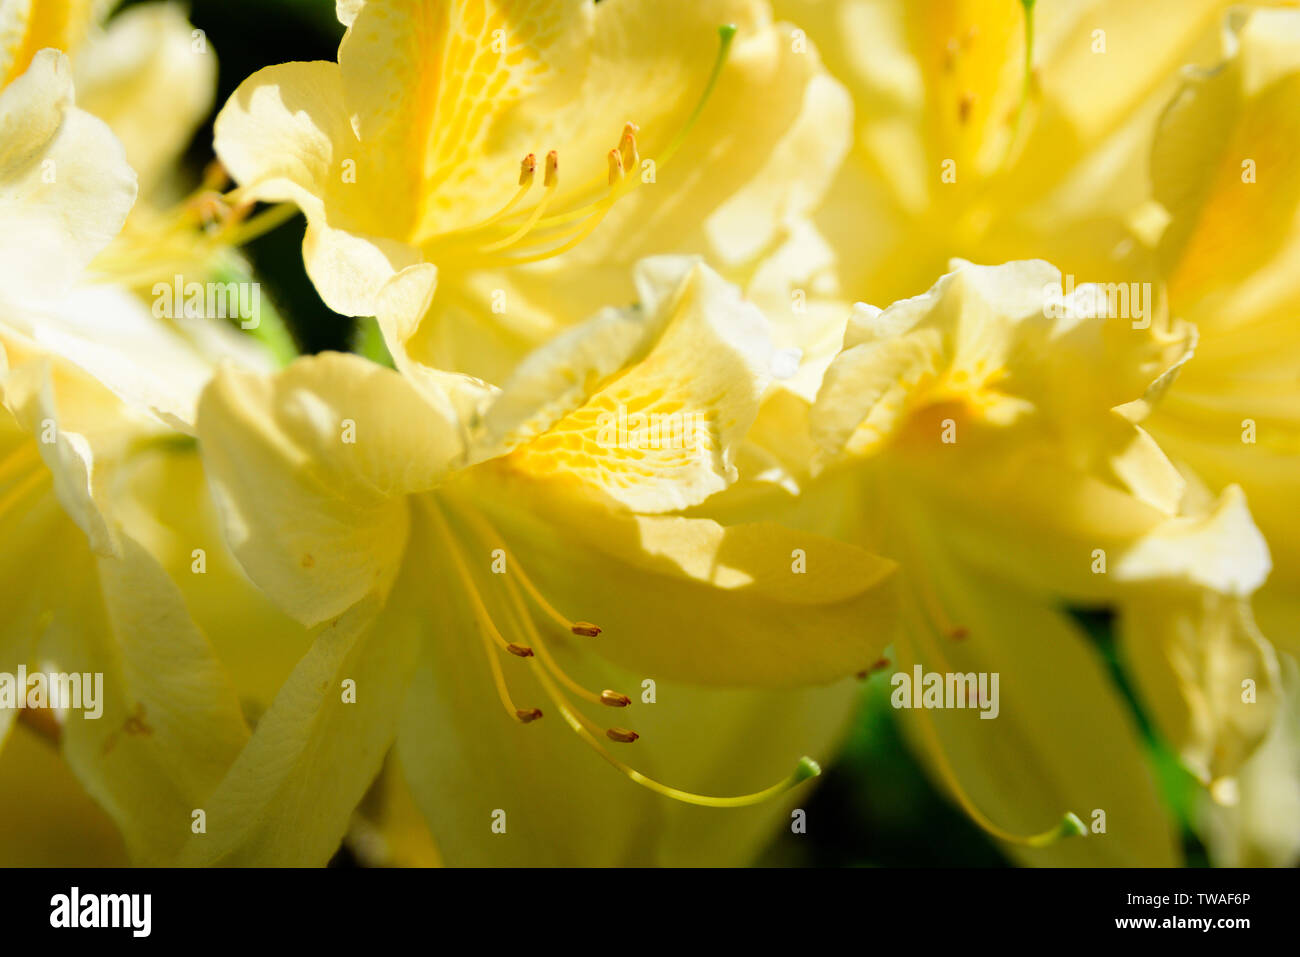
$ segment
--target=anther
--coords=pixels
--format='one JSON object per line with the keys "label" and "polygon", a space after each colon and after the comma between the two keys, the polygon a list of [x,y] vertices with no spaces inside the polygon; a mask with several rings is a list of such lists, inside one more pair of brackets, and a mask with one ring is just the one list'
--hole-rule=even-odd
{"label": "anther", "polygon": [[608,185],[613,186],[623,179],[624,171],[622,158],[618,149],[611,149],[608,154]]}
{"label": "anther", "polygon": [[639,127],[634,123],[629,121],[625,125],[618,148],[622,162],[623,169],[627,171],[634,170],[638,164],[639,158],[636,142],[636,135],[639,131]]}
{"label": "anther", "polygon": [[506,645],[506,650],[516,656],[523,658],[529,658],[534,656],[534,652],[532,648],[512,642]]}
{"label": "anther", "polygon": [[631,730],[614,727],[607,729],[605,733],[608,738],[614,741],[624,743],[631,743],[636,741],[641,736],[636,732]]}
{"label": "anther", "polygon": [[630,698],[626,695],[607,689],[601,692],[600,696],[600,700],[602,704],[613,707],[625,707],[631,704]]}
{"label": "anther", "polygon": [[968,122],[976,100],[975,94],[968,92],[964,92],[961,97],[958,104],[958,118],[960,123],[965,124]]}
{"label": "anther", "polygon": [[535,707],[526,709],[518,709],[515,713],[520,722],[527,724],[543,717],[543,713],[541,709]]}
{"label": "anther", "polygon": [[856,674],[856,678],[865,679],[877,672],[889,667],[890,661],[887,657],[882,657],[866,668]]}
{"label": "anther", "polygon": [[558,151],[552,150],[547,154],[544,178],[544,187],[552,187],[558,185]]}
{"label": "anther", "polygon": [[958,641],[966,639],[969,635],[969,629],[964,626],[955,626],[948,631],[948,636],[951,640]]}
{"label": "anther", "polygon": [[226,186],[230,181],[229,173],[223,163],[218,159],[214,159],[203,169],[202,184],[203,189],[219,190]]}
{"label": "anther", "polygon": [[595,637],[601,634],[602,630],[599,626],[585,621],[580,621],[572,624],[571,627],[572,634],[588,637]]}
{"label": "anther", "polygon": [[533,180],[536,168],[536,159],[534,154],[530,153],[522,160],[519,181],[519,185],[522,186],[530,185]]}

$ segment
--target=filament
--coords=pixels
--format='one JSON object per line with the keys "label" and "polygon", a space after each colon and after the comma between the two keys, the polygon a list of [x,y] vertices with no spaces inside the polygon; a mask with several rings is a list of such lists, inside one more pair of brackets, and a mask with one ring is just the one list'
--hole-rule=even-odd
{"label": "filament", "polygon": [[537,709],[518,709],[511,698],[500,662],[493,652],[491,636],[500,645],[508,650],[509,645],[501,635],[492,620],[473,580],[472,575],[461,553],[452,531],[435,500],[431,498],[429,502],[429,511],[437,523],[440,531],[447,543],[454,565],[470,599],[476,621],[480,626],[478,630],[489,665],[494,685],[500,700],[508,715],[526,723],[542,715]]}
{"label": "filament", "polygon": [[[629,745],[640,737],[635,731],[620,727],[602,728],[575,707],[565,693],[565,689],[590,703],[619,707],[631,704],[627,696],[607,689],[597,695],[569,677],[550,653],[524,601],[524,591],[559,624],[573,631],[587,623],[574,623],[557,612],[541,595],[516,561],[511,560],[504,584],[507,600],[507,614],[526,634],[537,655],[528,662],[548,698],[572,730],[603,759],[635,783],[665,797],[696,806],[727,808],[751,806],[771,799],[821,772],[819,766],[809,758],[802,758],[789,776],[757,792],[734,796],[704,795],[668,786],[640,772],[613,755],[600,741],[600,737]],[[478,622],[490,624],[479,631],[497,633],[456,542],[449,521],[434,501],[431,508],[443,535],[447,537],[457,570],[470,595]],[[491,544],[500,540],[487,521],[468,503],[457,499],[458,514],[469,522],[479,544]],[[506,709],[524,722],[541,715],[540,709],[518,710],[510,700],[499,661],[489,654],[499,695]],[[484,637],[485,651],[492,649]]]}

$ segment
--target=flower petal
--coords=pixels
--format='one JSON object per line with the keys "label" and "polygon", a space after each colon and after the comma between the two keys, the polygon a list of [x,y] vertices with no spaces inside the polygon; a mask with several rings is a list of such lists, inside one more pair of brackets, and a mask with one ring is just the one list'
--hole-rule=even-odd
{"label": "flower petal", "polygon": [[696,266],[681,277],[679,260],[652,260],[641,269],[643,290],[657,269],[674,279],[646,299],[644,320],[608,312],[541,351],[523,365],[484,416],[490,430],[488,450],[512,446],[507,465],[542,481],[600,496],[639,512],[667,512],[694,506],[735,481],[734,451],[755,419],[771,373],[771,330],[761,313],[707,267]]}
{"label": "flower petal", "polygon": [[[1247,601],[1206,591],[1199,602],[1152,592],[1125,604],[1121,620],[1122,647],[1153,720],[1187,766],[1208,786],[1234,775],[1271,730],[1278,711],[1278,666],[1274,651],[1255,626]],[[1249,681],[1252,693],[1247,697],[1245,686]]]}
{"label": "flower petal", "polygon": [[894,564],[859,549],[769,523],[724,527],[710,520],[667,516],[641,516],[554,494],[530,479],[482,467],[465,473],[464,493],[449,485],[448,494],[465,494],[499,532],[500,540],[484,548],[501,547],[513,554],[555,607],[605,629],[592,649],[634,672],[701,684],[776,688],[828,683],[869,666],[892,637],[895,620]]}
{"label": "flower petal", "polygon": [[409,611],[403,597],[419,590],[409,578],[381,611],[377,598],[366,598],[319,632],[312,646],[287,681],[224,779],[206,799],[207,833],[194,835],[178,857],[182,865],[217,864],[225,866],[323,866],[337,849],[353,811],[377,775],[391,744],[418,650],[421,621]]}
{"label": "flower petal", "polygon": [[124,145],[128,162],[138,175],[144,196],[160,183],[208,115],[215,97],[217,64],[209,48],[195,49],[194,29],[178,5],[155,3],[125,10],[111,20],[106,29],[81,48],[73,61],[80,106],[108,124]]}
{"label": "flower petal", "polygon": [[34,57],[30,69],[0,91],[0,290],[8,301],[55,296],[77,278],[90,260],[118,233],[136,197],[136,175],[127,164],[121,144],[102,121],[74,106],[71,68],[65,55],[53,50],[42,50]]}
{"label": "flower petal", "polygon": [[[970,630],[961,642],[937,635],[921,641],[919,628],[933,636],[924,617],[910,619],[908,640],[898,644],[899,672],[912,677],[917,663],[927,672],[998,674],[997,718],[985,720],[973,709],[910,709],[903,713],[903,727],[949,791],[954,778],[977,810],[1002,830],[1025,836],[1051,831],[1066,812],[1074,812],[1091,831],[1085,836],[1068,838],[1039,850],[1004,843],[1004,848],[1026,864],[1061,866],[1171,866],[1178,861],[1173,824],[1162,806],[1133,719],[1097,655],[1074,624],[1033,597],[932,557],[926,572],[938,579],[937,593],[950,614]],[[1091,830],[1097,821],[1104,821],[1104,834]]]}
{"label": "flower petal", "polygon": [[251,576],[286,611],[309,626],[336,616],[369,594],[386,594],[401,565],[409,521],[404,494],[433,486],[462,452],[457,425],[443,416],[396,372],[353,356],[326,354],[298,360],[274,376],[257,376],[226,369],[219,373],[200,400],[198,432],[231,547]]}

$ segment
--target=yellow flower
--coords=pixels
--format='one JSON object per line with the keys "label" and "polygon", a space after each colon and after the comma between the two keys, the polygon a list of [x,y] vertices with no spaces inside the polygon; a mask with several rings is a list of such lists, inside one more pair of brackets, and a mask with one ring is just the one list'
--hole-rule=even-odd
{"label": "yellow flower", "polygon": [[[1261,686],[1260,705],[1231,707],[1217,668],[1205,679],[1215,691],[1216,723],[1181,731],[1197,745],[1237,745],[1237,759],[1264,734],[1254,715],[1269,713],[1272,655],[1250,627],[1245,598],[1268,574],[1268,554],[1236,489],[1202,512],[1184,512],[1183,479],[1135,422],[1190,347],[1190,330],[1159,317],[1147,328],[1095,316],[1092,286],[1064,295],[1059,271],[1043,262],[1019,262],[993,268],[960,263],[927,293],[880,311],[859,305],[809,416],[822,474],[789,509],[790,522],[830,532],[898,561],[905,590],[904,636],[897,646],[899,671],[909,675],[917,664],[946,674],[1000,673],[1001,701],[997,720],[979,720],[969,711],[908,710],[903,723],[967,811],[1028,861],[1170,864],[1177,854],[1130,716],[1093,648],[1055,602],[1094,604],[1133,599],[1160,613],[1154,622],[1133,618],[1124,649],[1157,647],[1156,627],[1205,628],[1188,610],[1207,602],[1225,621],[1223,637]],[[1088,821],[1096,808],[1109,815],[1108,831],[1043,851],[1040,845],[1063,832],[1050,826],[1069,810]],[[1197,699],[1201,674],[1191,670],[1175,689]],[[1138,679],[1164,693],[1165,688],[1143,668]],[[1234,692],[1242,675],[1229,673]]]}
{"label": "yellow flower", "polygon": [[18,0],[6,4],[0,14],[0,88],[27,71],[40,50],[47,48],[71,51],[81,44],[99,12],[108,5],[104,0]]}
{"label": "yellow flower", "polygon": [[90,259],[117,234],[136,196],[136,178],[123,159],[121,146],[102,122],[74,106],[70,65],[65,57],[52,50],[39,53],[28,70],[0,91],[0,121],[4,146],[0,156],[0,226],[0,293],[10,300],[45,296],[50,298],[64,292],[82,273]]}
{"label": "yellow flower", "polygon": [[129,862],[120,833],[108,815],[84,791],[60,756],[36,737],[18,732],[9,736],[0,755],[0,862],[6,867],[122,867]]}
{"label": "yellow flower", "polygon": [[825,76],[812,49],[796,51],[760,0],[674,0],[596,4],[589,0],[373,0],[339,6],[348,27],[336,63],[287,63],[262,70],[241,85],[217,119],[216,150],[248,198],[296,203],[309,219],[303,247],[307,270],[328,306],[347,315],[373,315],[381,285],[399,272],[433,298],[433,311],[384,332],[399,365],[462,371],[500,382],[526,351],[610,302],[628,301],[632,263],[650,254],[696,252],[732,272],[752,264],[777,247],[816,200],[847,145],[850,107],[842,90]]}
{"label": "yellow flower", "polygon": [[217,62],[203,35],[189,23],[180,3],[150,2],[124,9],[101,27],[92,30],[86,42],[70,53],[81,107],[106,122],[124,145],[128,161],[140,179],[142,196],[158,207],[175,200],[177,162],[212,107],[216,90]]}
{"label": "yellow flower", "polygon": [[[843,679],[877,657],[893,625],[892,565],[845,545],[766,523],[729,527],[672,513],[700,503],[735,479],[732,451],[752,422],[767,381],[771,347],[763,316],[708,268],[672,258],[647,261],[638,268],[639,306],[606,310],[528,357],[500,391],[448,373],[437,394],[371,362],[335,354],[299,360],[272,377],[221,371],[200,402],[199,439],[234,550],[259,586],[319,634],[209,806],[209,833],[186,849],[186,862],[320,863],[332,852],[393,739],[407,778],[445,859],[453,863],[587,863],[744,860],[781,807],[747,808],[816,773],[801,747],[829,743],[854,689],[794,690]],[[718,798],[679,790],[647,775],[733,793],[795,767],[778,785],[742,796]],[[694,805],[743,807],[722,822]]]}
{"label": "yellow flower", "polygon": [[128,162],[139,177],[140,201],[110,247],[94,264],[98,280],[145,291],[158,279],[171,280],[176,273],[203,273],[239,265],[220,240],[234,234],[205,235],[197,229],[204,218],[236,218],[210,194],[182,199],[178,160],[211,107],[216,87],[216,59],[201,32],[193,30],[179,4],[156,2],[132,6],[103,23],[113,3],[96,0],[43,0],[39,3],[17,2],[6,5],[0,35],[10,39],[8,64],[0,52],[0,88],[24,72],[36,51],[48,47],[68,54],[83,110],[105,121],[126,149]]}
{"label": "yellow flower", "polygon": [[1267,738],[1241,769],[1237,777],[1234,799],[1229,803],[1204,801],[1201,810],[1202,830],[1213,861],[1224,867],[1266,866],[1271,867],[1294,867],[1300,860],[1300,827],[1296,823],[1300,815],[1300,671],[1294,658],[1283,656],[1282,671],[1284,694],[1278,720]]}
{"label": "yellow flower", "polygon": [[1158,248],[1172,312],[1198,326],[1196,358],[1187,364],[1151,420],[1150,430],[1172,457],[1190,466],[1215,489],[1237,482],[1246,490],[1252,512],[1273,549],[1274,573],[1256,599],[1264,633],[1294,654],[1300,649],[1300,547],[1293,529],[1294,498],[1300,483],[1300,214],[1300,161],[1294,148],[1300,125],[1300,11],[1261,11],[1236,15],[1224,35],[1224,61],[1213,70],[1192,72],[1164,117],[1152,156],[1151,179],[1171,219]]}
{"label": "yellow flower", "polygon": [[63,755],[88,791],[117,823],[134,858],[147,861],[165,859],[188,832],[191,814],[237,753],[248,733],[233,688],[188,612],[184,595],[153,557],[115,520],[109,488],[135,444],[157,440],[162,427],[136,416],[81,370],[44,352],[0,322],[0,511],[6,531],[0,558],[5,618],[0,627],[0,669],[11,675],[19,669],[102,675],[102,714],[93,719],[73,710],[60,723],[50,711],[0,710],[0,736],[8,736],[16,717],[62,746]]}
{"label": "yellow flower", "polygon": [[[239,608],[225,618],[245,628],[225,650],[249,634],[278,633],[290,653],[296,627],[258,598],[227,557],[217,533],[193,442],[180,441],[161,410],[149,401],[127,402],[122,394],[148,397],[152,382],[188,374],[189,405],[212,369],[157,329],[143,329],[151,317],[142,307],[86,311],[77,305],[79,269],[113,238],[135,198],[135,176],[106,125],[74,105],[70,66],[64,54],[44,49],[0,95],[4,148],[0,155],[0,271],[0,514],[5,532],[0,554],[0,669],[12,676],[20,669],[103,675],[97,717],[29,708],[0,710],[0,740],[14,733],[15,720],[59,745],[69,767],[118,827],[135,860],[166,860],[189,833],[193,814],[249,736],[235,688],[196,621],[216,623],[213,607]],[[153,525],[139,518],[154,506],[166,510],[180,500],[186,507],[183,574],[169,577]],[[231,672],[243,679],[274,655],[243,658]],[[166,469],[165,492],[142,488],[148,475]],[[188,362],[150,377],[150,361],[177,363]],[[44,785],[29,789],[33,801],[44,793]],[[41,762],[23,760],[37,774]]]}
{"label": "yellow flower", "polygon": [[[835,272],[845,297],[878,304],[922,293],[953,256],[988,264],[1031,258],[1047,259],[1074,276],[1105,282],[1148,279],[1141,239],[1152,228],[1141,212],[1152,191],[1145,169],[1155,124],[1179,83],[1181,66],[1210,61],[1215,35],[1231,0],[1107,0],[1031,3],[1012,0],[775,0],[777,12],[800,24],[820,46],[831,73],[853,94],[857,127],[853,153],[815,220],[836,254]],[[1032,51],[1026,52],[1026,20],[1032,25]]]}

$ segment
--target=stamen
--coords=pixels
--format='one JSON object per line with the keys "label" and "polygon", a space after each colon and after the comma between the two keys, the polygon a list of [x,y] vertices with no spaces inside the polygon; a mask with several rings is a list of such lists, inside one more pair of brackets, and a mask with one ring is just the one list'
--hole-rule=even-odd
{"label": "stamen", "polygon": [[761,791],[739,796],[721,797],[702,795],[665,785],[635,770],[611,754],[588,728],[582,716],[571,709],[544,670],[538,668],[538,677],[567,724],[577,734],[605,760],[635,783],[668,798],[691,805],[722,808],[751,806],[771,799],[807,780],[820,774],[820,767],[811,758],[805,757],[800,760],[795,769],[787,778]]}
{"label": "stamen", "polygon": [[[552,158],[556,155],[553,150],[548,156],[544,184],[546,191],[541,200],[523,224],[514,232],[502,240],[482,246],[480,252],[489,253],[512,246],[533,230],[537,223],[545,213],[556,193],[558,182],[552,171]],[[524,185],[520,190],[527,190],[529,185]]]}
{"label": "stamen", "polygon": [[[1066,812],[1054,827],[1038,834],[1028,835],[1015,834],[998,827],[978,809],[962,787],[948,760],[929,712],[923,708],[914,713],[933,756],[940,776],[957,802],[972,820],[985,831],[996,838],[1010,843],[1037,848],[1049,846],[1064,838],[1088,834],[1086,829],[1074,812]],[[942,644],[936,641],[929,626],[932,622],[924,621],[912,629],[924,644],[928,646],[941,670],[947,672],[961,671],[952,665]]]}
{"label": "stamen", "polygon": [[273,205],[250,219],[242,222],[242,216],[226,221],[216,233],[214,239],[231,246],[242,246],[268,233],[298,215],[299,209],[295,204],[286,202]]}
{"label": "stamen", "polygon": [[525,658],[533,657],[534,653],[532,648],[511,642],[505,645],[505,650],[518,657]]}
{"label": "stamen", "polygon": [[524,723],[529,723],[541,717],[542,713],[538,708],[520,709],[512,701],[500,662],[494,653],[489,633],[508,649],[523,647],[504,642],[490,616],[473,580],[472,575],[461,554],[453,532],[435,501],[430,500],[428,510],[435,520],[446,542],[458,574],[470,598],[476,620],[480,627],[479,634],[499,699],[507,713]]}
{"label": "stamen", "polygon": [[954,624],[949,618],[929,578],[922,572],[910,577],[915,585],[915,591],[930,623],[939,633],[952,640],[959,641],[969,637],[969,630],[966,626]]}
{"label": "stamen", "polygon": [[941,777],[958,803],[974,822],[993,837],[1009,843],[1036,848],[1048,847],[1063,839],[1074,836],[1086,836],[1088,832],[1080,819],[1072,812],[1065,812],[1055,826],[1038,834],[1024,835],[1012,833],[997,826],[978,809],[962,787],[951,767],[927,712],[922,708],[916,715],[926,737]]}
{"label": "stamen", "polygon": [[[639,127],[629,120],[625,125],[617,147],[607,154],[607,195],[562,213],[546,215],[558,191],[558,154],[554,149],[547,154],[543,179],[547,193],[522,224],[504,237],[479,245],[460,239],[500,223],[519,200],[518,196],[499,213],[483,222],[442,233],[421,235],[415,240],[425,247],[425,256],[441,265],[483,269],[520,266],[560,256],[581,244],[600,224],[618,199],[637,188],[641,180],[633,174],[639,168],[640,156],[636,140]],[[700,117],[717,84],[736,32],[734,25],[719,27],[720,47],[707,83],[691,115],[658,160],[660,169],[670,161]],[[536,161],[531,153],[521,165],[520,188],[526,190],[533,180]],[[513,247],[522,255],[494,256]]]}
{"label": "stamen", "polygon": [[967,91],[960,96],[958,103],[958,116],[959,122],[963,125],[969,122],[970,117],[976,101],[976,97],[974,93]]}
{"label": "stamen", "polygon": [[47,709],[32,709],[23,707],[18,710],[17,720],[52,746],[59,747],[62,737],[62,727],[55,717],[53,712]]}
{"label": "stamen", "polygon": [[514,195],[501,209],[478,225],[475,229],[490,226],[505,218],[528,193],[533,182],[536,165],[535,156],[530,153],[522,160],[519,181],[519,189]]}
{"label": "stamen", "polygon": [[[630,701],[627,697],[608,690],[598,695],[584,687],[565,672],[551,654],[530,615],[518,588],[512,578],[507,576],[505,580],[506,590],[515,618],[520,624],[540,654],[540,663],[574,694],[592,703],[607,703],[604,699],[605,694],[616,695]],[[516,574],[520,574],[519,562],[515,561],[512,565]]]}
{"label": "stamen", "polygon": [[[545,598],[521,566],[517,562],[512,565],[513,574],[540,610],[561,627],[574,634],[589,637],[596,637],[603,631],[599,626],[585,621],[572,621],[556,610]],[[462,513],[482,542],[500,542],[500,537],[481,514],[468,502],[459,502]],[[507,575],[508,582],[513,576]]]}
{"label": "stamen", "polygon": [[571,240],[559,246],[537,254],[507,260],[504,265],[509,266],[519,266],[555,258],[577,247],[598,227],[618,196],[612,193],[609,198],[601,202],[597,212],[578,230]]}
{"label": "stamen", "polygon": [[[606,761],[635,783],[665,797],[692,805],[723,808],[751,806],[771,799],[821,773],[819,766],[811,758],[803,757],[789,777],[763,790],[743,795],[722,797],[698,794],[665,785],[646,776],[612,755],[599,740],[600,735],[618,743],[633,743],[641,736],[635,731],[620,727],[602,729],[574,708],[556,682],[567,684],[576,693],[606,706],[625,707],[632,703],[626,695],[606,688],[597,696],[578,685],[561,670],[549,653],[532,619],[519,586],[523,583],[538,605],[575,633],[580,626],[598,634],[600,629],[586,622],[573,623],[559,615],[540,595],[516,562],[511,562],[511,572],[504,579],[512,616],[528,634],[537,654],[534,672],[545,692],[571,729]],[[486,609],[461,555],[449,523],[435,501],[428,509],[437,521],[475,608],[475,614],[481,625]],[[499,663],[491,651],[487,628],[479,628],[482,642],[492,664],[499,695],[517,720],[528,723],[542,716],[539,708],[516,709],[509,701]],[[473,531],[487,543],[500,540],[489,524],[467,503],[458,501],[458,514],[471,523]]]}
{"label": "stamen", "polygon": [[1020,0],[1024,13],[1024,43],[1025,51],[1020,99],[1016,109],[1011,131],[999,167],[1001,168],[1007,165],[1020,138],[1022,123],[1031,91],[1034,73],[1033,62],[1034,30],[1034,8],[1037,0]]}
{"label": "stamen", "polygon": [[623,169],[628,172],[635,172],[639,165],[639,155],[636,142],[636,135],[639,131],[638,125],[630,121],[625,124],[618,148]]}
{"label": "stamen", "polygon": [[871,675],[888,667],[891,662],[888,658],[882,657],[867,668],[857,673],[856,678],[865,680]]}
{"label": "stamen", "polygon": [[229,172],[219,159],[213,159],[204,167],[200,186],[200,190],[222,191],[230,182]]}
{"label": "stamen", "polygon": [[666,150],[660,155],[658,163],[661,168],[674,156],[701,115],[717,84],[729,54],[731,46],[737,32],[737,27],[733,24],[726,24],[719,27],[720,46],[704,90],[690,117]]}

